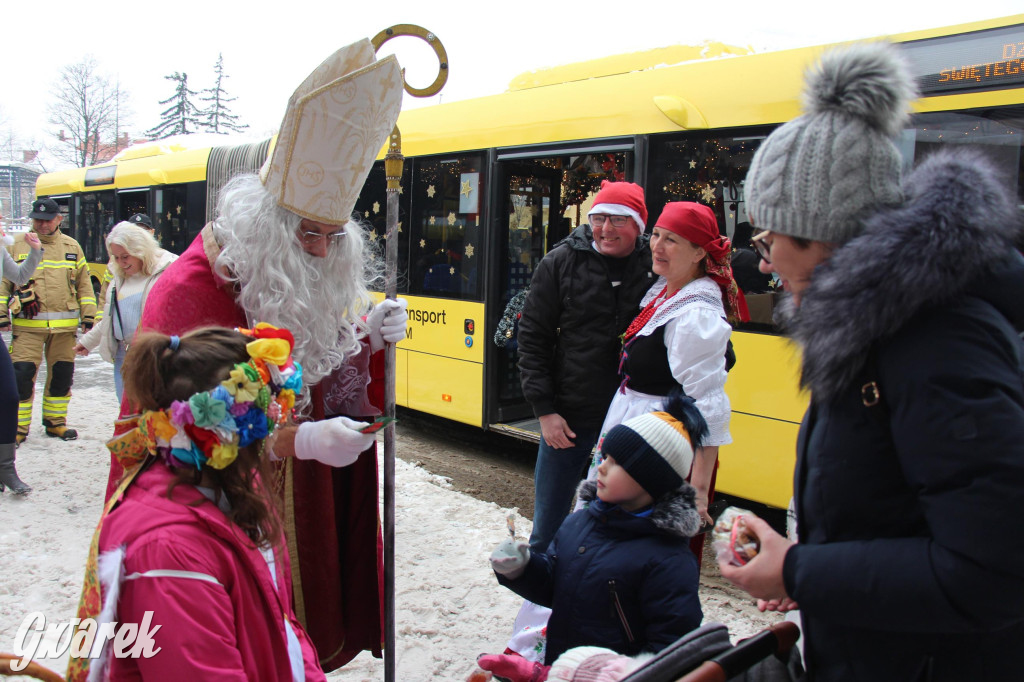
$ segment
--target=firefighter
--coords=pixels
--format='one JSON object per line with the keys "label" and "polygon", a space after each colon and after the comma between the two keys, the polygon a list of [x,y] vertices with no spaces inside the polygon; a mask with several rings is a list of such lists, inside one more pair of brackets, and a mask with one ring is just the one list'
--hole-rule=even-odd
{"label": "firefighter", "polygon": [[[47,435],[67,440],[77,439],[77,431],[66,426],[66,418],[74,371],[76,332],[80,324],[83,330],[92,328],[96,310],[96,301],[83,251],[75,239],[59,231],[63,217],[56,202],[51,199],[41,199],[34,202],[29,216],[43,248],[42,260],[29,283],[16,288],[6,279],[0,283],[0,330],[8,330],[13,322],[11,353],[19,397],[19,407],[16,443],[20,445],[29,433],[35,380],[41,358],[45,357],[47,364],[47,379],[44,393],[42,422]],[[30,247],[22,240],[9,247],[11,255],[19,262],[26,258]]]}

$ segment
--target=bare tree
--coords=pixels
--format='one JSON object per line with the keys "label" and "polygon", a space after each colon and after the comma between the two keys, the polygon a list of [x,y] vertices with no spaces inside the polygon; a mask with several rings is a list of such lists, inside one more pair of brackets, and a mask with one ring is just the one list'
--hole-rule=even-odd
{"label": "bare tree", "polygon": [[96,60],[91,56],[86,56],[81,62],[64,67],[61,71],[49,110],[50,115],[49,122],[59,128],[55,135],[58,141],[55,153],[61,160],[80,166],[90,165],[105,159],[114,142],[118,111],[124,96],[117,85],[111,85],[109,78],[100,73]]}

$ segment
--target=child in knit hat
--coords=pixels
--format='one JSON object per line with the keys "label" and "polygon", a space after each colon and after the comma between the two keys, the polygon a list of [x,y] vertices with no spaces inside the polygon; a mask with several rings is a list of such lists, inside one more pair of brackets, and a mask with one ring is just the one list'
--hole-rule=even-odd
{"label": "child in knit hat", "polygon": [[[491,563],[499,582],[530,601],[553,609],[547,627],[545,666],[550,666],[563,652],[578,646],[600,646],[630,657],[643,652],[657,652],[701,624],[702,613],[698,598],[699,569],[687,543],[700,527],[693,488],[685,481],[692,465],[694,448],[700,445],[708,429],[693,401],[678,391],[668,397],[666,411],[641,414],[610,430],[603,440],[597,479],[581,483],[578,496],[588,505],[563,521],[546,553],[531,551],[527,543],[507,540],[492,552]],[[483,656],[477,664],[509,679],[544,679],[546,668],[517,656]]]}

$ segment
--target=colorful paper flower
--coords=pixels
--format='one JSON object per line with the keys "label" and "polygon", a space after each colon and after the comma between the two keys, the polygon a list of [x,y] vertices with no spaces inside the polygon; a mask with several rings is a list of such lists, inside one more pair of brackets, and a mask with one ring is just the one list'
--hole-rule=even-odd
{"label": "colorful paper flower", "polygon": [[197,448],[193,442],[190,448],[186,449],[180,448],[175,448],[171,449],[170,453],[172,457],[186,467],[190,466],[200,470],[207,459]]}
{"label": "colorful paper flower", "polygon": [[213,446],[211,455],[207,463],[212,468],[220,470],[234,462],[238,455],[238,447],[233,441],[225,444],[218,444]]}
{"label": "colorful paper flower", "polygon": [[178,430],[171,422],[168,416],[164,411],[158,412],[150,412],[146,415],[147,429],[151,436],[169,443]]}
{"label": "colorful paper flower", "polygon": [[239,447],[246,447],[254,441],[267,436],[268,430],[265,412],[254,407],[242,416],[235,419],[238,426]]}
{"label": "colorful paper flower", "polygon": [[214,446],[220,444],[220,440],[215,432],[204,428],[200,428],[195,425],[189,425],[184,428],[196,447],[203,453],[206,458],[210,457],[213,451]]}
{"label": "colorful paper flower", "polygon": [[282,388],[289,389],[296,392],[300,391],[302,387],[302,379],[303,371],[301,365],[297,362],[293,362],[294,367],[294,371],[283,383]]}
{"label": "colorful paper flower", "polygon": [[209,392],[195,393],[189,400],[189,405],[194,421],[194,425],[203,428],[213,426],[221,422],[227,414],[227,406],[223,401],[213,398]]}
{"label": "colorful paper flower", "polygon": [[258,371],[246,364],[239,363],[235,365],[235,369],[231,370],[229,378],[221,383],[237,402],[253,402],[260,387]]}
{"label": "colorful paper flower", "polygon": [[275,400],[270,402],[267,408],[267,418],[276,423],[279,421],[282,413],[282,407],[278,401]]}
{"label": "colorful paper flower", "polygon": [[291,348],[287,340],[279,338],[259,338],[246,344],[246,349],[250,356],[255,359],[261,359],[274,365],[280,366],[285,364],[288,360]]}
{"label": "colorful paper flower", "polygon": [[172,422],[180,426],[194,423],[194,420],[189,403],[185,401],[174,400],[169,409]]}
{"label": "colorful paper flower", "polygon": [[261,382],[267,385],[270,381],[270,374],[267,362],[261,359],[254,359],[250,362],[255,368],[259,374]]}
{"label": "colorful paper flower", "polygon": [[210,393],[213,398],[223,401],[229,409],[232,407],[235,401],[234,398],[223,385],[217,385]]}
{"label": "colorful paper flower", "polygon": [[295,403],[295,392],[290,389],[282,389],[277,398],[277,402],[279,402],[284,413],[287,414],[291,411]]}
{"label": "colorful paper flower", "polygon": [[234,402],[234,404],[229,408],[229,412],[233,417],[237,417],[245,414],[249,409],[253,403],[249,402]]}

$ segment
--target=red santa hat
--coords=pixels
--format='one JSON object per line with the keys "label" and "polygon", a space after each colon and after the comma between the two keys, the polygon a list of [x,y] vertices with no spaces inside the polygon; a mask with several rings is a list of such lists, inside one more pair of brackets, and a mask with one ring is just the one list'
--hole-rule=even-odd
{"label": "red santa hat", "polygon": [[614,182],[605,180],[601,183],[601,188],[595,196],[593,207],[588,211],[588,216],[594,214],[616,215],[632,217],[639,227],[641,233],[645,231],[648,217],[648,213],[645,203],[644,189],[635,183],[625,182]]}

